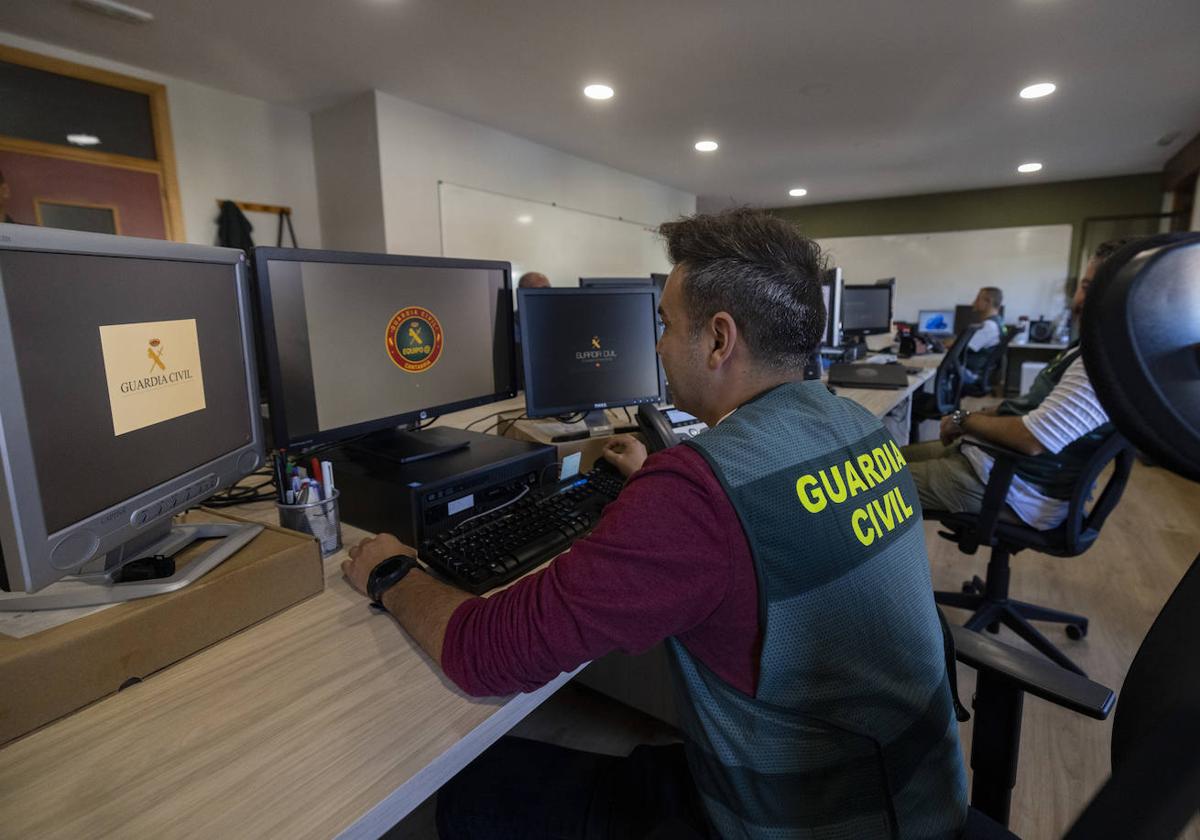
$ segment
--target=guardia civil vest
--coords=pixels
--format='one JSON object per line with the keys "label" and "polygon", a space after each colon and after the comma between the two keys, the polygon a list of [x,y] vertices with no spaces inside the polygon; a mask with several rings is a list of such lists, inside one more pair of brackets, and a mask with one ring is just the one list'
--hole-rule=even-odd
{"label": "guardia civil vest", "polygon": [[[976,351],[968,349],[965,353],[963,358],[964,366],[977,375],[981,375],[989,357],[995,349],[995,345]],[[985,320],[994,322],[999,330],[999,336],[1003,338],[1005,327],[1003,320],[998,314]]]}
{"label": "guardia civil vest", "polygon": [[[1024,458],[1017,462],[1015,474],[1038,488],[1048,497],[1065,500],[1070,500],[1081,472],[1096,450],[1114,430],[1112,423],[1107,423],[1075,441],[1056,454],[1045,452],[1035,457]],[[1024,416],[1039,406],[1063,377],[1066,371],[1082,352],[1077,344],[1056,358],[1039,373],[1029,391],[1017,398],[1004,401],[996,408],[1000,416]]]}
{"label": "guardia civil vest", "polygon": [[934,603],[917,492],[899,450],[878,420],[852,401],[834,396],[817,380],[782,385],[751,401],[713,428],[686,442],[702,454],[728,494],[746,535],[756,568],[762,645],[757,694],[749,698],[710,671],[673,638],[670,642],[690,765],[711,822],[722,838],[956,838],[966,818],[966,782],[948,680],[940,625]]}

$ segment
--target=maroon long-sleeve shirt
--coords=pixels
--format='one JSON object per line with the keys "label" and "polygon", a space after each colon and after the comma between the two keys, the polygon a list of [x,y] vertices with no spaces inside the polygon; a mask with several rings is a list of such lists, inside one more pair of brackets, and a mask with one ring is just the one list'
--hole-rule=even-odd
{"label": "maroon long-sleeve shirt", "polygon": [[677,446],[651,456],[603,514],[595,529],[546,567],[491,598],[476,598],[462,604],[450,618],[444,642],[441,664],[446,674],[467,693],[477,696],[503,695],[536,689],[563,672],[613,651],[642,652],[672,635],[719,677],[749,696],[756,690],[759,651],[757,582],[749,547],[734,508],[706,462],[688,446]]}

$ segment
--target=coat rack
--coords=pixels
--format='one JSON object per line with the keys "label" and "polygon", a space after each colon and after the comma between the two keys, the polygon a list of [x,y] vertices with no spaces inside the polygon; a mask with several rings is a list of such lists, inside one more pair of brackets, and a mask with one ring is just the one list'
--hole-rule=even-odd
{"label": "coat rack", "polygon": [[[292,209],[287,206],[231,200],[242,212],[253,212],[266,213],[279,216],[276,247],[282,247],[285,220],[292,243],[292,247],[299,247],[292,223]],[[219,207],[227,200],[223,199],[216,199],[216,203]]]}

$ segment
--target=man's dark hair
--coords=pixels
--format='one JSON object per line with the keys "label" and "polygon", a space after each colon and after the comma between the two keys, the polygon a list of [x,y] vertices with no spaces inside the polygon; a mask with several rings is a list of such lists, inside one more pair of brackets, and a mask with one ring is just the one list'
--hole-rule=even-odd
{"label": "man's dark hair", "polygon": [[998,287],[984,287],[979,290],[989,301],[991,306],[998,309],[1003,304],[1003,291]]}
{"label": "man's dark hair", "polygon": [[1093,259],[1105,260],[1113,254],[1128,245],[1141,240],[1151,238],[1148,236],[1129,236],[1106,241],[1098,246],[1093,255]]}
{"label": "man's dark hair", "polygon": [[665,238],[671,262],[683,266],[683,299],[695,336],[716,312],[725,311],[731,315],[752,354],[762,365],[776,369],[800,369],[822,341],[826,315],[820,286],[824,260],[819,245],[799,232],[795,226],[771,215],[745,207],[714,214],[699,214],[660,225],[659,232]]}

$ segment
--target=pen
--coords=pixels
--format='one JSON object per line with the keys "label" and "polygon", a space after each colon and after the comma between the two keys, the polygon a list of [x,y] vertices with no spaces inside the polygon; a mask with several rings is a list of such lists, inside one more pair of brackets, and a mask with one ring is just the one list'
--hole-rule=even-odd
{"label": "pen", "polygon": [[[310,468],[309,477],[317,482],[319,490],[322,483],[323,485],[321,465],[315,456],[310,459]],[[318,499],[321,495],[318,491]]]}

